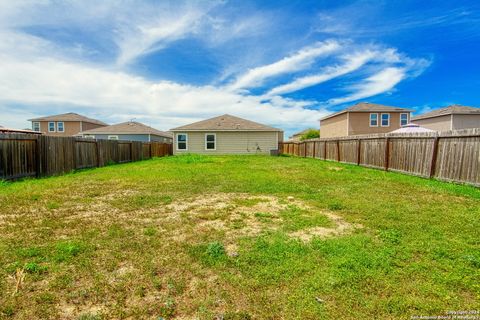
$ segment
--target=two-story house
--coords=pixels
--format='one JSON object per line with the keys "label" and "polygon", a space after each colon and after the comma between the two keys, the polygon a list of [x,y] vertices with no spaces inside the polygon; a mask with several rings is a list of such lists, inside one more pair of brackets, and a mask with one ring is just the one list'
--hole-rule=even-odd
{"label": "two-story house", "polygon": [[32,130],[34,131],[43,133],[47,135],[60,136],[73,136],[78,134],[83,131],[97,128],[107,126],[107,124],[101,121],[83,116],[76,113],[66,113],[62,114],[30,119],[28,120],[32,122]]}
{"label": "two-story house", "polygon": [[395,107],[365,102],[361,102],[350,107],[320,119],[320,137],[325,138],[346,136],[381,133],[387,133],[400,128],[406,125],[410,122],[410,115],[413,110],[405,108]]}

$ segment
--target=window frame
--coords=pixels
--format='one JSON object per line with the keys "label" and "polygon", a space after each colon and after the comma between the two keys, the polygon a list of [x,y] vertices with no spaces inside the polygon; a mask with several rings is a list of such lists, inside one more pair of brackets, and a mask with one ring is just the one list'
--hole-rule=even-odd
{"label": "window frame", "polygon": [[108,135],[107,138],[109,140],[119,140],[119,136],[117,135]]}
{"label": "window frame", "polygon": [[[369,126],[372,127],[378,127],[379,125],[379,120],[378,122],[379,114],[377,113],[370,113],[369,116]],[[372,115],[376,115],[376,125],[372,125]]]}
{"label": "window frame", "polygon": [[[216,137],[216,133],[205,133],[205,151],[216,151],[216,141],[217,141]],[[207,144],[209,143],[207,139],[207,135],[208,137],[209,135],[213,135],[214,137],[214,142],[213,140],[214,146],[214,148],[212,149],[207,148]]]}
{"label": "window frame", "polygon": [[[186,133],[177,133],[175,137],[176,137],[175,146],[177,151],[188,151],[188,134]],[[185,149],[180,149],[179,146],[179,141],[178,137],[181,135],[184,135],[185,137],[185,142],[184,140],[185,145]],[[183,141],[182,142],[183,144]]]}
{"label": "window frame", "polygon": [[[40,122],[36,121],[32,122],[32,131],[38,132],[42,131],[41,130]],[[38,130],[36,130],[36,125],[38,125]]]}
{"label": "window frame", "polygon": [[[56,122],[50,121],[48,123],[48,132],[56,132],[56,127],[55,123]],[[52,123],[53,130],[51,130],[51,125]]]}
{"label": "window frame", "polygon": [[[408,125],[409,121],[409,114],[407,113],[400,113],[400,127],[402,127]],[[406,115],[406,123],[404,124],[402,124],[402,115]]]}
{"label": "window frame", "polygon": [[[65,132],[65,125],[63,121],[58,121],[60,122],[56,122],[56,131],[59,132],[63,132],[61,133]],[[62,125],[62,130],[59,129],[59,124],[61,123]]]}
{"label": "window frame", "polygon": [[[380,120],[380,126],[383,127],[390,127],[390,113],[381,113]],[[383,125],[383,115],[387,115],[388,116],[387,121],[388,119],[388,123],[387,125]]]}

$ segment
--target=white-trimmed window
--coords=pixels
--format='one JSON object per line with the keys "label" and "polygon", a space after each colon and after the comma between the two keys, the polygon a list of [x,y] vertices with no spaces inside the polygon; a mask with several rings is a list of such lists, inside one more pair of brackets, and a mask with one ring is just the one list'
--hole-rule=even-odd
{"label": "white-trimmed window", "polygon": [[185,133],[178,133],[176,137],[176,146],[177,150],[188,150],[187,143],[188,145],[188,135]]}
{"label": "white-trimmed window", "polygon": [[108,135],[108,140],[119,140],[118,135]]}
{"label": "white-trimmed window", "polygon": [[48,132],[55,132],[55,122],[48,122]]}
{"label": "white-trimmed window", "polygon": [[40,122],[32,122],[32,130],[38,132],[40,132]]}
{"label": "white-trimmed window", "polygon": [[377,127],[378,125],[378,113],[370,113],[370,127]]}
{"label": "white-trimmed window", "polygon": [[216,134],[214,133],[209,133],[205,134],[205,150],[216,150]]}
{"label": "white-trimmed window", "polygon": [[384,127],[389,127],[390,125],[390,114],[388,113],[382,113],[381,116],[381,126]]}
{"label": "white-trimmed window", "polygon": [[404,126],[408,124],[408,113],[401,113],[400,116],[400,126]]}
{"label": "white-trimmed window", "polygon": [[57,122],[57,132],[64,132],[64,122]]}

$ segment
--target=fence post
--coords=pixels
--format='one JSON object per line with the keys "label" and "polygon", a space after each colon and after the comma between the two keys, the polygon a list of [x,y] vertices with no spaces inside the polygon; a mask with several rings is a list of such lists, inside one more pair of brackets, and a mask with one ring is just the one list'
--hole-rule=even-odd
{"label": "fence post", "polygon": [[73,146],[72,155],[74,164],[74,168],[76,171],[77,167],[77,163],[76,158],[77,158],[76,149],[77,138],[74,137],[73,140]]}
{"label": "fence post", "polygon": [[304,157],[307,157],[307,142],[303,142],[304,149],[303,147],[304,151]]}
{"label": "fence post", "polygon": [[438,148],[439,138],[437,135],[434,139],[433,143],[432,158],[431,157],[430,172],[429,177],[432,178],[435,174],[436,166],[436,162],[438,154]]}
{"label": "fence post", "polygon": [[40,140],[40,136],[37,136],[35,141],[36,141],[35,151],[36,155],[35,160],[35,164],[36,176],[37,178],[41,176],[41,153]]}
{"label": "fence post", "polygon": [[325,139],[324,144],[324,160],[328,159],[327,158],[327,142]]}
{"label": "fence post", "polygon": [[316,149],[316,141],[313,141],[313,155],[312,155],[315,160],[316,157],[316,153],[315,155]]}
{"label": "fence post", "polygon": [[361,140],[360,137],[357,141],[357,165],[360,165],[360,161],[361,149]]}
{"label": "fence post", "polygon": [[95,142],[97,163],[97,167],[100,167],[100,159],[99,154],[100,154],[99,150],[99,146],[98,141],[96,138]]}
{"label": "fence post", "polygon": [[388,171],[389,165],[389,156],[390,152],[389,143],[390,138],[388,137],[386,137],[385,140],[385,152],[384,167],[385,171]]}
{"label": "fence post", "polygon": [[337,162],[340,162],[340,149],[339,140],[336,141],[337,151]]}

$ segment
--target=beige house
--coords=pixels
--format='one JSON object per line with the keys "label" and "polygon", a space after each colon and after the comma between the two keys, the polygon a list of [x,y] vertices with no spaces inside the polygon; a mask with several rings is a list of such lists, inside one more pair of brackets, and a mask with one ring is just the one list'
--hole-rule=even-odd
{"label": "beige house", "polygon": [[410,122],[410,117],[411,109],[387,106],[365,102],[361,102],[343,110],[332,114],[320,119],[320,137],[325,138],[346,136],[381,133],[387,133],[400,128],[406,125]]}
{"label": "beige house", "polygon": [[63,114],[49,116],[31,119],[27,120],[32,122],[32,130],[34,131],[43,133],[47,135],[58,136],[73,136],[82,131],[107,126],[106,123],[80,115],[76,113],[67,113]]}
{"label": "beige house", "polygon": [[480,108],[469,107],[457,105],[452,105],[447,107],[435,110],[418,116],[412,117],[412,122],[429,129],[439,131],[458,130],[472,128],[480,128]]}
{"label": "beige house", "polygon": [[174,154],[190,153],[209,154],[270,154],[278,152],[279,146],[279,142],[283,142],[283,131],[279,129],[230,115],[225,115],[220,116],[171,129],[174,134],[174,143],[173,150]]}

